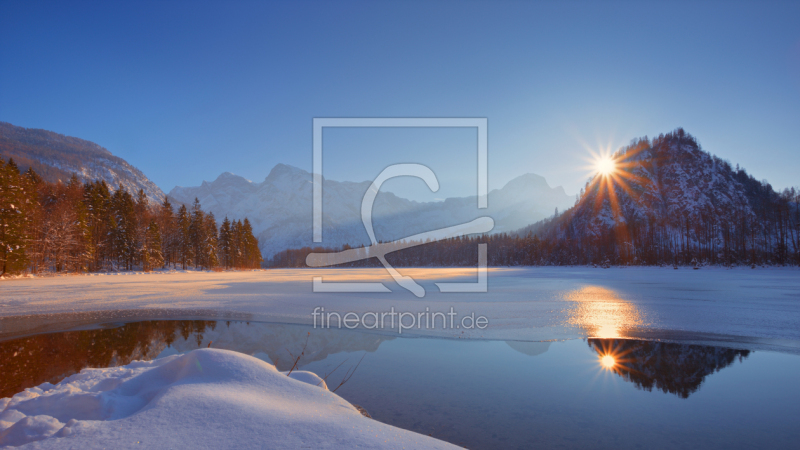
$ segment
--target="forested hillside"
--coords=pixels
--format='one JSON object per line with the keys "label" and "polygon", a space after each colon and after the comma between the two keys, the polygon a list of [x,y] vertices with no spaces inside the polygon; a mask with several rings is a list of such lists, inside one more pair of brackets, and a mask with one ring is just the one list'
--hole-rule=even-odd
{"label": "forested hillside", "polygon": [[0,158],[13,159],[22,172],[31,167],[43,180],[53,183],[69,181],[73,174],[82,182],[91,182],[95,180],[103,180],[111,186],[112,190],[121,185],[131,192],[144,191],[154,204],[164,200],[164,193],[139,170],[123,159],[114,155],[106,149],[93,142],[40,129],[20,127],[0,121]]}
{"label": "forested hillside", "polygon": [[197,200],[190,209],[183,205],[176,211],[166,198],[161,204],[150,202],[143,189],[133,194],[120,184],[115,191],[102,179],[83,183],[74,174],[66,183],[45,181],[31,167],[22,174],[13,159],[6,161],[0,157],[0,275],[12,273],[75,272],[130,270],[151,270],[161,268],[259,268],[262,258],[248,219],[231,222],[226,217],[219,228],[213,214],[205,213]]}
{"label": "forested hillside", "polygon": [[527,238],[535,235],[552,249],[543,256],[548,261],[583,263],[609,261],[613,264],[688,264],[694,261],[712,264],[800,264],[800,192],[794,189],[776,192],[768,182],[757,180],[743,169],[702,150],[696,140],[681,128],[651,140],[645,138],[636,140],[613,155],[617,170],[606,176],[598,175],[588,183],[575,207],[556,218],[538,223],[518,234]]}
{"label": "forested hillside", "polygon": [[[477,261],[477,242],[488,242],[488,260],[490,265],[566,265],[589,264],[624,265],[662,265],[713,264],[717,265],[800,264],[800,192],[792,188],[777,193],[767,181],[759,181],[742,169],[702,150],[696,140],[682,129],[652,139],[638,139],[613,155],[615,170],[607,175],[597,174],[582,190],[576,205],[561,214],[534,224],[514,233],[453,239],[401,250],[386,256],[391,263],[400,266],[448,266],[475,265]],[[270,263],[275,266],[303,267],[310,247],[279,252]],[[354,266],[377,265],[377,259],[349,264]],[[331,249],[317,248],[312,251],[335,251]]]}

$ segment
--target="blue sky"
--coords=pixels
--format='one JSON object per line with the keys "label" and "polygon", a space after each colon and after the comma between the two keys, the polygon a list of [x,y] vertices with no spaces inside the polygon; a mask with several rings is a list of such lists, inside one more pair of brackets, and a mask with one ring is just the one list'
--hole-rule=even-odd
{"label": "blue sky", "polygon": [[[0,0],[0,119],[20,126],[42,128],[94,141],[137,166],[165,191],[176,185],[197,185],[227,170],[260,182],[277,162],[311,170],[312,117],[487,117],[489,121],[489,184],[496,189],[522,173],[534,172],[575,195],[586,180],[588,149],[622,146],[635,137],[665,133],[681,125],[707,149],[780,188],[800,185],[800,140],[800,2],[305,2],[45,2]],[[374,178],[383,166],[396,162],[424,162],[438,174],[442,188],[437,194],[426,193],[413,181],[396,182],[391,189],[418,199],[474,194],[474,132],[450,130],[435,133],[389,130],[344,130],[325,135],[325,177],[357,181]]]}

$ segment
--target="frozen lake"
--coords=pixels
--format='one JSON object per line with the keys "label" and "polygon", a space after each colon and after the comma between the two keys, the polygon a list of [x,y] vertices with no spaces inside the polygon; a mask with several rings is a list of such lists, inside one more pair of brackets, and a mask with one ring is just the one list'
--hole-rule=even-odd
{"label": "frozen lake", "polygon": [[[394,310],[411,314],[453,310],[461,316],[474,314],[488,318],[486,329],[460,329],[424,326],[402,331],[408,336],[531,341],[563,340],[590,337],[618,337],[673,340],[682,342],[799,353],[800,349],[800,271],[796,268],[748,269],[704,268],[700,270],[646,267],[601,269],[580,267],[564,268],[490,268],[487,293],[440,293],[434,283],[442,281],[475,281],[475,269],[401,269],[402,274],[414,277],[427,291],[421,299],[394,284],[383,269],[270,270],[266,271],[214,273],[166,273],[72,276],[0,281],[0,340],[33,333],[68,329],[105,322],[171,318],[232,319],[312,325],[315,307],[343,315],[350,311],[360,316]],[[321,276],[327,282],[382,281],[393,293],[312,293],[312,277]],[[399,330],[386,328],[378,330],[393,335]]]}

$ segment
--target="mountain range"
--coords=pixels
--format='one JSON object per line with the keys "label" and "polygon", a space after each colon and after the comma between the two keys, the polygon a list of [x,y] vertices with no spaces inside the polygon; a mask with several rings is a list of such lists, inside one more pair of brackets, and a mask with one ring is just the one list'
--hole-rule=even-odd
{"label": "mountain range", "polygon": [[[259,241],[262,253],[267,258],[285,249],[312,246],[312,177],[308,171],[279,163],[260,184],[228,172],[221,174],[216,180],[193,187],[176,187],[168,194],[173,203],[190,206],[198,197],[205,211],[213,212],[220,223],[225,216],[232,220],[248,218]],[[553,215],[554,209],[564,210],[573,205],[573,199],[560,187],[551,188],[543,177],[531,173],[512,179],[505,187],[489,192],[489,209],[478,210],[476,196],[454,198],[433,202],[419,202],[401,198],[390,192],[380,192],[373,207],[373,221],[377,239],[384,241],[400,239],[414,234],[463,223],[488,214],[495,222],[494,233],[512,231]],[[104,180],[112,190],[121,185],[132,194],[142,189],[151,201],[161,203],[167,196],[139,170],[101,146],[89,141],[41,129],[25,128],[0,121],[0,156],[6,159],[13,158],[22,171],[32,168],[48,182],[67,182],[74,173],[81,182]],[[372,181],[353,182],[325,180],[324,184],[323,205],[323,247],[369,245],[368,237],[360,217],[361,202]]]}
{"label": "mountain range", "polygon": [[[607,175],[597,174],[581,192],[577,203],[559,187],[551,188],[543,177],[527,173],[488,194],[488,209],[477,209],[476,196],[449,198],[443,201],[421,202],[404,199],[390,192],[379,192],[373,207],[373,223],[377,240],[390,241],[488,216],[494,218],[493,236],[534,239],[492,250],[489,259],[509,264],[577,264],[606,261],[622,264],[689,263],[694,260],[725,264],[800,261],[800,194],[796,190],[775,191],[767,182],[758,180],[744,170],[701,149],[695,138],[680,128],[663,136],[635,140],[614,154],[615,171]],[[323,199],[323,243],[312,244],[312,175],[307,171],[279,163],[262,182],[254,182],[228,172],[197,187],[174,187],[167,196],[176,204],[192,205],[195,198],[221,222],[223,218],[238,219],[249,218],[263,255],[268,258],[286,249],[321,246],[331,248],[370,244],[360,214],[361,202],[372,181],[357,182],[324,180]],[[113,188],[121,185],[131,193],[143,189],[152,201],[161,202],[166,195],[139,170],[95,143],[44,130],[23,128],[0,121],[0,157],[13,158],[23,171],[31,167],[47,181],[66,181],[75,173],[81,182],[102,178]]]}
{"label": "mountain range", "polygon": [[[248,217],[259,240],[262,254],[267,258],[284,249],[317,246],[334,247],[368,245],[369,240],[360,216],[361,202],[372,181],[346,182],[323,179],[323,244],[312,244],[312,175],[304,170],[279,163],[260,184],[230,173],[224,173],[212,182],[204,182],[198,187],[176,187],[169,192],[168,197],[178,203],[191,204],[197,197],[205,210],[212,212],[219,219],[226,217],[233,219]],[[551,188],[542,176],[526,174],[512,180],[501,189],[493,190],[488,194],[488,209],[478,209],[476,196],[451,198],[437,202],[419,202],[401,198],[390,192],[380,192],[374,204],[373,221],[376,238],[383,241],[398,240],[418,233],[468,222],[482,216],[492,217],[496,223],[492,232],[509,232],[552,215],[556,208],[562,210],[571,206],[575,201],[560,187]]]}

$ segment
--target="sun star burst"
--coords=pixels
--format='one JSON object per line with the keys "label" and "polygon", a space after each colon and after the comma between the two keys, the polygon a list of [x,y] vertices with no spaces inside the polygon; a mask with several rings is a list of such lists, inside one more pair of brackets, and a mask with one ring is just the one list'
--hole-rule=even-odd
{"label": "sun star burst", "polygon": [[603,157],[599,158],[595,161],[595,169],[597,173],[603,176],[608,176],[616,172],[616,163],[612,157],[608,156]]}

